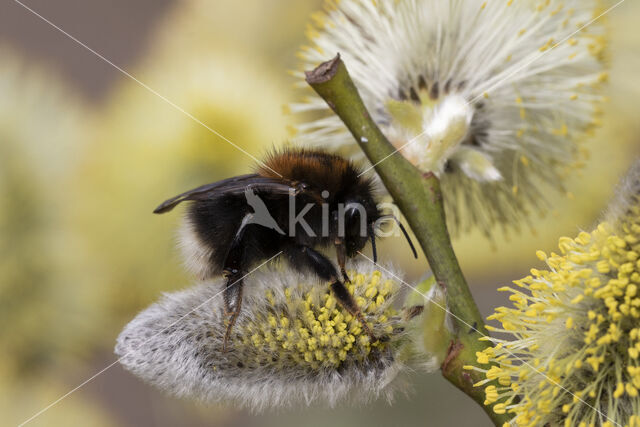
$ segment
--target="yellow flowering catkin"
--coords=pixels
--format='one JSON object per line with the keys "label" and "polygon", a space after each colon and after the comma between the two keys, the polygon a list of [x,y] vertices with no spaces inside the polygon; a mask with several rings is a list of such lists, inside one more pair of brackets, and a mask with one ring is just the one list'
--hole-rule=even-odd
{"label": "yellow flowering catkin", "polygon": [[400,273],[377,269],[375,265],[367,261],[353,263],[348,273],[352,283],[347,285],[374,335],[374,340],[364,331],[361,323],[338,304],[328,285],[311,274],[302,274],[289,268],[265,269],[253,273],[245,278],[242,308],[225,352],[223,346],[228,316],[224,316],[224,304],[220,294],[224,279],[202,284],[180,292],[165,295],[161,300],[143,311],[125,327],[118,339],[116,350],[124,367],[149,382],[171,393],[210,402],[230,402],[256,410],[316,402],[324,402],[332,405],[345,401],[367,401],[382,396],[391,397],[399,373],[404,370],[405,364],[398,358],[400,346],[406,342],[404,319],[394,308],[400,286],[397,278]]}
{"label": "yellow flowering catkin", "polygon": [[614,223],[602,222],[592,233],[583,232],[573,239],[564,237],[559,240],[559,253],[546,254],[539,250],[537,256],[548,265],[548,269],[532,269],[530,275],[514,282],[516,286],[499,289],[511,293],[512,308],[500,307],[488,318],[499,321],[503,327],[490,329],[508,335],[510,339],[489,339],[495,345],[477,354],[477,365],[468,367],[485,373],[487,379],[475,385],[485,387],[487,405],[491,405],[496,413],[514,413],[514,424],[521,426],[556,425],[575,426],[640,426],[640,292],[640,204],[634,195],[632,203],[626,205],[623,214],[614,219]]}
{"label": "yellow flowering catkin", "polygon": [[[265,300],[269,302],[269,309],[258,313],[239,327],[233,346],[238,351],[252,354],[251,359],[244,361],[250,366],[259,366],[266,363],[277,364],[281,368],[291,365],[316,370],[324,368],[336,368],[345,363],[360,363],[372,358],[372,352],[378,353],[389,348],[390,341],[371,340],[362,327],[361,323],[341,307],[327,286],[313,288],[298,286],[280,291],[277,297],[272,289],[265,290]],[[355,296],[365,318],[372,319],[372,329],[376,337],[389,337],[393,332],[393,322],[396,312],[388,303],[387,298],[397,285],[390,279],[381,279],[381,271],[365,274],[352,271],[350,275],[352,283],[347,285],[349,292]]]}

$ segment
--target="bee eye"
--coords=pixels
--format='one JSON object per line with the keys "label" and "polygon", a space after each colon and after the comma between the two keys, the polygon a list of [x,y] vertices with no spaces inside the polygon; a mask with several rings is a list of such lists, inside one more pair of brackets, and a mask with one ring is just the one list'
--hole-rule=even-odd
{"label": "bee eye", "polygon": [[360,214],[359,210],[355,208],[351,208],[353,209],[348,209],[345,213],[346,233],[351,236],[357,236],[359,232],[361,227]]}

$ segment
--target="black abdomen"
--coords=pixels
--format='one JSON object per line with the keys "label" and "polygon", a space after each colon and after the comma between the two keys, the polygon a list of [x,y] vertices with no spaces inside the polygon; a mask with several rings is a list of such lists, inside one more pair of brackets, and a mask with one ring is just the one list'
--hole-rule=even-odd
{"label": "black abdomen", "polygon": [[[246,215],[252,212],[246,201],[244,195],[223,195],[212,199],[193,201],[189,206],[186,214],[183,232],[181,237],[185,261],[189,270],[202,278],[209,278],[222,273],[227,255]],[[241,265],[249,268],[254,265],[277,254],[284,236],[275,231],[256,224],[246,224],[242,239],[242,254]]]}

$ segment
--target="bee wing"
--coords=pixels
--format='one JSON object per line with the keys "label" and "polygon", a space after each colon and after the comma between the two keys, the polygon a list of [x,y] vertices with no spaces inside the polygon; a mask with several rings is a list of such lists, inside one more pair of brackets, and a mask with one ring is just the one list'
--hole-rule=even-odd
{"label": "bee wing", "polygon": [[252,189],[255,191],[267,191],[271,193],[287,195],[291,191],[296,189],[285,181],[275,178],[266,177],[256,174],[247,174],[204,185],[188,191],[167,200],[158,206],[153,213],[160,214],[170,211],[176,206],[184,201],[195,200],[204,200],[225,194],[242,194],[248,189]]}

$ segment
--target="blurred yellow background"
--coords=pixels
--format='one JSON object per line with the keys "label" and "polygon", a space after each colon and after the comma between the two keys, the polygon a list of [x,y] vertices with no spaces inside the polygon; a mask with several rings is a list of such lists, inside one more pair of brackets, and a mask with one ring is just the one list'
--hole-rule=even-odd
{"label": "blurred yellow background", "polygon": [[[170,1],[56,1],[32,0],[25,4],[132,75],[127,76],[15,2],[0,5],[0,347],[4,351],[0,369],[0,410],[4,425],[18,425],[116,360],[112,350],[118,332],[136,313],[166,292],[189,286],[193,280],[184,272],[175,242],[179,214],[156,217],[150,213],[159,202],[186,189],[251,170],[253,160],[183,113],[188,113],[258,158],[272,146],[284,143],[292,118],[284,115],[282,106],[298,97],[287,70],[296,67],[295,53],[304,40],[304,29],[311,13],[320,6],[320,0]],[[618,178],[640,152],[640,107],[640,34],[636,22],[640,15],[640,6],[636,0],[628,0],[608,16],[612,28],[610,102],[601,128],[589,145],[592,155],[587,167],[570,183],[571,195],[552,196],[553,212],[535,221],[535,234],[528,231],[506,237],[499,233],[492,243],[475,234],[462,236],[456,242],[459,258],[485,315],[504,300],[494,289],[525,274],[536,263],[535,249],[553,250],[558,237],[589,227],[603,209]],[[29,425],[154,426],[260,426],[449,425],[466,426],[489,425],[481,410],[436,375],[417,375],[414,389],[391,406],[381,401],[367,407],[330,409],[316,408],[255,415],[224,407],[206,407],[166,397],[115,365],[34,419]],[[425,260],[407,261],[404,241],[384,241],[380,257],[404,267],[411,282],[425,273]]]}

